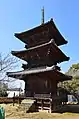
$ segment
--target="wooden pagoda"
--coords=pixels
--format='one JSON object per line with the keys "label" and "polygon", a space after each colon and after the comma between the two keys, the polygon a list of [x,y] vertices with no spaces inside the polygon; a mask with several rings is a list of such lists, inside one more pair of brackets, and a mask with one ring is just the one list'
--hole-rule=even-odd
{"label": "wooden pagoda", "polygon": [[[67,42],[60,33],[56,27],[55,23],[54,22],[52,18],[51,20],[46,23],[45,23],[30,30],[20,33],[15,33],[15,36],[23,42],[25,43],[25,48],[27,49],[20,51],[12,51],[12,55],[13,55],[27,62],[27,64],[24,64],[22,65],[23,69],[22,71],[14,72],[9,72],[6,74],[10,77],[26,81],[25,82],[25,97],[32,98],[34,98],[36,101],[41,100],[42,109],[43,109],[45,102],[43,101],[48,100],[49,100],[50,105],[50,110],[54,110],[60,103],[60,106],[64,98],[57,94],[57,86],[58,82],[61,82],[66,80],[70,80],[73,78],[70,76],[68,76],[64,74],[60,71],[60,67],[57,66],[57,63],[60,63],[64,61],[68,61],[69,59],[59,48],[58,46],[62,45],[67,43]],[[47,103],[46,104],[47,106]]]}

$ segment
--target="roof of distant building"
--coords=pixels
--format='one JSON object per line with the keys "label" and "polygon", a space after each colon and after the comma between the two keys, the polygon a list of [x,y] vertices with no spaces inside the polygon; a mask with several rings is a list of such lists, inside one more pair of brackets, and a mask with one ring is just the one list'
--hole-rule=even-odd
{"label": "roof of distant building", "polygon": [[10,88],[6,91],[24,91],[20,88]]}

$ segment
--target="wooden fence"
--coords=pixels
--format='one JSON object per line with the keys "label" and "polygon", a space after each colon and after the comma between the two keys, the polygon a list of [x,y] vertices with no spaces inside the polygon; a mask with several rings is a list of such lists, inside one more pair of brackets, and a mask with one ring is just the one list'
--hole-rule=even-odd
{"label": "wooden fence", "polygon": [[6,97],[0,97],[0,103],[19,103],[24,99],[26,98],[23,97],[14,97],[10,98]]}

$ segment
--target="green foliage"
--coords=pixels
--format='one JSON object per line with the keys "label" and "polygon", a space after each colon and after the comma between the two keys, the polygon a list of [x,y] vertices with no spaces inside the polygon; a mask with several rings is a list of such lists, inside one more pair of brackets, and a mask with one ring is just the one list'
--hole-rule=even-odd
{"label": "green foliage", "polygon": [[67,90],[71,93],[78,93],[79,89],[79,79],[76,79],[74,78],[70,81],[65,81],[61,83],[59,83],[59,87],[61,87]]}
{"label": "green foliage", "polygon": [[[73,77],[72,80],[68,81],[61,82],[57,85],[60,87],[64,88],[65,89],[70,93],[76,95],[74,94],[78,94],[79,96],[79,63],[75,64],[73,64],[69,69],[67,73],[66,71],[66,75],[69,75]],[[79,98],[78,96],[78,100],[79,102]]]}
{"label": "green foliage", "polygon": [[7,91],[8,87],[7,84],[0,82],[0,97],[4,97],[8,96]]}
{"label": "green foliage", "polygon": [[0,91],[0,97],[7,97],[8,95],[6,91]]}
{"label": "green foliage", "polygon": [[71,66],[70,69],[74,68],[75,69],[79,69],[79,63],[75,64],[72,64],[72,68]]}

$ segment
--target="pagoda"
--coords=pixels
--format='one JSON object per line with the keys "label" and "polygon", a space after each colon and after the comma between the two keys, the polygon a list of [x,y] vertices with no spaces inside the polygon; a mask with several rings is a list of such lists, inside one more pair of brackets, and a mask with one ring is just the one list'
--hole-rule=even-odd
{"label": "pagoda", "polygon": [[57,64],[69,60],[69,56],[68,58],[59,48],[60,44],[61,45],[67,44],[67,42],[62,35],[61,35],[54,22],[52,18],[51,20],[45,23],[44,22],[40,25],[34,28],[24,32],[19,33],[15,33],[15,37],[19,39],[23,42],[25,43],[25,48],[27,49],[20,51],[12,51],[11,54],[27,62],[26,64],[22,64],[23,71],[11,72],[9,72],[7,73],[8,77],[12,77],[17,79],[24,80],[25,84],[25,98],[32,98],[36,100],[36,101],[41,100],[42,109],[43,109],[44,101],[46,100],[50,100],[50,110],[54,110],[55,109],[57,105],[61,105],[62,103],[63,98],[57,93],[57,85],[60,81],[61,82],[68,80],[70,80],[73,78],[70,76],[68,76],[64,74],[59,70],[61,70],[59,66],[57,66]]}

